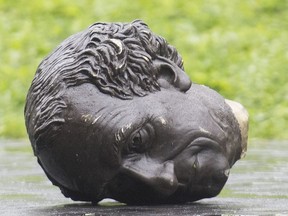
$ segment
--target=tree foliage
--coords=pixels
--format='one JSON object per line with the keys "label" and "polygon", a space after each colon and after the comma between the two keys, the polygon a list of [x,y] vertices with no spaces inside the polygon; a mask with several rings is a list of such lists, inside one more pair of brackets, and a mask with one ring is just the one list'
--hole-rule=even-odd
{"label": "tree foliage", "polygon": [[250,137],[273,139],[288,139],[287,127],[288,123],[288,16],[288,0],[257,0],[245,1],[205,0],[201,1],[169,0],[162,1],[142,0],[135,1],[131,0],[86,0],[80,1],[56,0],[44,1],[34,0],[26,1],[22,0],[12,1],[0,0],[0,31],[1,35],[0,56],[0,136],[17,138],[26,136],[23,113],[26,95],[37,67],[41,60],[63,40],[69,36],[87,27],[94,22],[129,22],[135,19],[142,19],[156,33],[166,38],[170,44],[176,47],[183,57],[185,70],[194,82],[205,84],[218,91],[226,97],[241,102],[248,110],[250,114]]}

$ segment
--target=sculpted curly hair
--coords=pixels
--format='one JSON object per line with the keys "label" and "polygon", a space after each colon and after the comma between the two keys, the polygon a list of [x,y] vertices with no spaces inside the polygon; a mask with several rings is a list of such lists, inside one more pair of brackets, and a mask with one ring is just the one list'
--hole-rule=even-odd
{"label": "sculpted curly hair", "polygon": [[179,68],[183,69],[183,64],[182,59],[174,47],[170,46],[163,38],[152,33],[146,24],[139,20],[129,23],[96,23],[92,25],[87,29],[66,39],[49,55],[42,61],[37,70],[28,94],[25,109],[26,125],[35,154],[40,149],[51,142],[54,138],[47,135],[54,134],[51,130],[57,131],[65,121],[62,115],[63,111],[67,106],[61,97],[67,88],[87,83],[92,83],[102,92],[123,99],[131,99],[135,96],[145,96],[150,92],[159,91],[160,87],[157,81],[157,77],[159,70],[153,63],[154,59],[161,58],[174,62]]}

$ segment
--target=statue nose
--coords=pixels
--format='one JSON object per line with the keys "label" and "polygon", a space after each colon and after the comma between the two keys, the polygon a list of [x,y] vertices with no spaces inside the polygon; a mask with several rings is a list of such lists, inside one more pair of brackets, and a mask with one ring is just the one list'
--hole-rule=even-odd
{"label": "statue nose", "polygon": [[189,90],[192,84],[192,83],[189,77],[178,65],[171,61],[165,58],[161,57],[158,58],[158,59],[154,61],[154,64],[158,70],[157,78],[159,83],[161,87],[166,88],[170,88],[168,87],[173,86],[175,88],[180,90],[181,92],[185,92]]}
{"label": "statue nose", "polygon": [[178,186],[178,181],[174,172],[174,165],[173,161],[168,161],[164,163],[159,163],[144,157],[137,161],[133,160],[127,160],[122,164],[123,172],[129,175],[137,180],[142,182],[151,187],[152,189],[165,196],[169,196],[175,192]]}

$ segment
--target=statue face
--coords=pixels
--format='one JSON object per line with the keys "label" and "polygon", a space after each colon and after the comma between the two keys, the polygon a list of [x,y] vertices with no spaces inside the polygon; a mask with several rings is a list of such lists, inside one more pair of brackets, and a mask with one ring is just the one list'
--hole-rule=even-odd
{"label": "statue face", "polygon": [[[46,168],[52,177],[57,178],[62,177],[62,185],[74,191],[78,190],[84,192],[91,200],[96,202],[106,197],[113,198],[126,203],[135,204],[176,203],[196,200],[217,195],[221,190],[227,180],[230,168],[240,156],[242,150],[237,120],[230,107],[222,97],[214,91],[204,86],[193,84],[186,92],[182,92],[167,82],[165,88],[144,97],[136,97],[132,100],[123,100],[100,93],[92,84],[86,84],[70,89],[64,96],[67,106],[65,113],[66,123],[54,147],[43,151],[38,156],[43,164],[49,164]],[[53,162],[58,165],[58,171],[51,167],[51,155],[54,155]],[[80,194],[73,199],[83,199]],[[57,158],[57,152],[61,152]]]}
{"label": "statue face", "polygon": [[231,167],[246,150],[248,114],[240,104],[225,99],[214,91],[202,85],[192,84],[183,67],[183,61],[176,49],[167,43],[165,39],[152,33],[146,24],[139,20],[131,23],[95,23],[85,30],[66,39],[48,56],[40,64],[27,96],[25,111],[26,126],[33,149],[39,163],[52,183],[59,187],[64,195],[75,200],[98,202],[104,198],[111,198],[130,204],[180,203],[215,196],[220,192],[226,181]]}

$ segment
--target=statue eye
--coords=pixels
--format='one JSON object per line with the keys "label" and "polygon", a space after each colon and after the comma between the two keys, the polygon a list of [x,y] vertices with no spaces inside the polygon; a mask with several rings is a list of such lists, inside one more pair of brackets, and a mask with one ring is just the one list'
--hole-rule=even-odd
{"label": "statue eye", "polygon": [[138,131],[134,137],[133,137],[130,148],[135,149],[137,149],[141,147],[142,141],[141,133],[139,132]]}
{"label": "statue eye", "polygon": [[146,130],[144,129],[137,131],[132,137],[128,145],[128,152],[131,153],[142,153],[146,150],[148,146],[148,142],[149,136]]}

